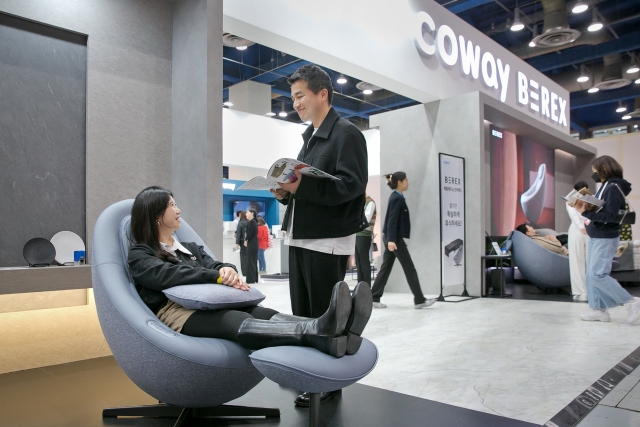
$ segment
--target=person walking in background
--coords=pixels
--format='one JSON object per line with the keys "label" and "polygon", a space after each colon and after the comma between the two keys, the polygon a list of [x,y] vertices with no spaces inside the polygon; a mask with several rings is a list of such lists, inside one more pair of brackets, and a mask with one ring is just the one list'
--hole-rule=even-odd
{"label": "person walking in background", "polygon": [[428,307],[436,302],[436,298],[426,299],[423,295],[416,270],[404,239],[410,237],[410,218],[408,208],[403,194],[409,187],[408,178],[404,172],[396,172],[385,176],[388,185],[393,191],[390,196],[383,228],[383,243],[385,247],[383,255],[383,262],[372,288],[374,308],[386,308],[387,306],[380,301],[396,258],[400,261],[410,288],[414,296],[415,309],[420,309]]}
{"label": "person walking in background", "polygon": [[259,249],[258,236],[258,223],[256,219],[257,212],[253,209],[246,210],[247,223],[244,244],[246,248],[246,267],[247,269],[245,275],[247,284],[258,283],[259,278],[258,273],[258,253]]}
{"label": "person walking in background", "polygon": [[621,305],[625,305],[628,311],[627,323],[632,323],[640,319],[640,299],[629,294],[615,279],[610,276],[614,255],[618,247],[620,239],[620,224],[618,218],[620,210],[624,209],[626,196],[631,192],[631,184],[623,178],[623,169],[616,160],[609,156],[602,156],[595,159],[592,163],[593,178],[596,183],[601,181],[602,185],[595,196],[604,201],[604,206],[597,212],[587,211],[584,202],[578,201],[575,206],[577,211],[591,222],[585,227],[590,238],[587,253],[587,259],[586,282],[590,311],[581,315],[582,320],[610,322],[610,316],[608,309]]}
{"label": "person walking in background", "polygon": [[247,224],[248,224],[245,211],[239,211],[238,215],[239,219],[235,234],[236,242],[236,249],[239,249],[240,253],[240,266],[242,275],[246,276],[247,268],[247,249],[244,244]]}
{"label": "person walking in background", "polygon": [[258,256],[259,272],[266,272],[266,268],[265,251],[268,247],[268,241],[269,231],[265,221],[262,217],[258,216],[257,220],[258,222]]}
{"label": "person walking in background", "polygon": [[356,233],[356,237],[355,254],[357,270],[357,278],[358,282],[365,282],[371,285],[371,265],[370,252],[372,243],[373,233],[376,217],[376,205],[373,199],[367,195],[366,196],[364,211],[366,219],[369,225],[366,229]]}
{"label": "person walking in background", "polygon": [[[573,299],[580,302],[587,302],[586,273],[587,247],[589,240],[584,221],[584,217],[573,207],[567,203],[566,208],[571,221],[568,233],[568,241],[570,273],[571,287]],[[584,188],[588,188],[588,184],[582,180],[574,184],[574,190],[579,191]]]}

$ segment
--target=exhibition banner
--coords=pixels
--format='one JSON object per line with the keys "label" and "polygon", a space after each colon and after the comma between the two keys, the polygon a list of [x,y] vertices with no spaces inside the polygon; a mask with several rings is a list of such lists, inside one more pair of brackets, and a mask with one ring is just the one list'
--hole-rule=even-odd
{"label": "exhibition banner", "polygon": [[441,219],[440,223],[441,239],[441,287],[456,285],[465,285],[465,279],[465,184],[464,180],[465,174],[465,166],[463,158],[440,153],[439,157],[440,173],[440,197]]}

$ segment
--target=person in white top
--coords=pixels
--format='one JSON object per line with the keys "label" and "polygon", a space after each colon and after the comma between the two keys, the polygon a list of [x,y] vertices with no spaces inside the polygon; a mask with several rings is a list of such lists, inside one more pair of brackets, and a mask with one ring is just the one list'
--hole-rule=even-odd
{"label": "person in white top", "polygon": [[[585,218],[573,207],[566,204],[566,208],[571,221],[568,234],[568,242],[570,271],[571,287],[573,299],[580,302],[587,302],[586,273],[587,248],[589,240],[585,225]],[[588,184],[584,181],[580,181],[575,184],[573,188],[578,191],[584,188],[588,188]]]}

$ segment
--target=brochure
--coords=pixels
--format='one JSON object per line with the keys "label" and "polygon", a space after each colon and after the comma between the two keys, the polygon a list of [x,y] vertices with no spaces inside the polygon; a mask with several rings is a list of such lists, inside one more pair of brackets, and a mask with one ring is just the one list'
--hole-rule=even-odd
{"label": "brochure", "polygon": [[282,188],[277,183],[293,183],[298,180],[295,171],[299,170],[302,175],[318,178],[324,178],[338,180],[340,179],[302,162],[294,159],[287,158],[283,158],[276,161],[270,168],[266,177],[257,176],[248,181],[237,189],[239,190],[243,189],[248,190],[265,190]]}
{"label": "brochure", "polygon": [[573,190],[568,194],[561,198],[566,201],[569,206],[574,207],[578,200],[585,202],[585,206],[587,211],[597,211],[606,203],[602,200],[597,198],[590,194],[589,190],[586,188],[584,188],[579,191]]}

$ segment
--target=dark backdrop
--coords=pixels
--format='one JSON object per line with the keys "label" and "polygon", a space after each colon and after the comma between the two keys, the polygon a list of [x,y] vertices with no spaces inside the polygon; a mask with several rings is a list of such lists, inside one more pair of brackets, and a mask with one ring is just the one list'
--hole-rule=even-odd
{"label": "dark backdrop", "polygon": [[76,233],[86,241],[86,71],[87,67],[86,36],[73,33],[0,13],[0,267],[27,265],[21,253],[24,244],[33,237],[50,238],[59,231],[68,230]]}

